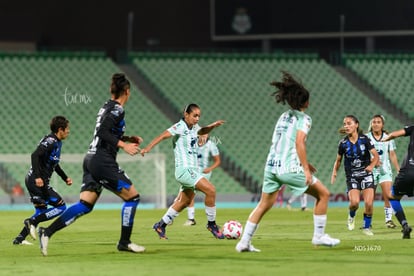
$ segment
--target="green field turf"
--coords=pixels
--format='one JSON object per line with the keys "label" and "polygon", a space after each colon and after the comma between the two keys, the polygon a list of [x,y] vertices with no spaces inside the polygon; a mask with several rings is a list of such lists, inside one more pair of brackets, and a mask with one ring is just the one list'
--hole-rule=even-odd
{"label": "green field turf", "polygon": [[[274,208],[264,218],[253,241],[254,246],[263,251],[259,253],[237,253],[234,248],[237,240],[216,240],[205,228],[205,215],[202,209],[196,209],[197,226],[187,227],[182,225],[187,218],[184,211],[167,230],[168,240],[160,240],[151,228],[165,210],[137,210],[132,240],[137,243],[146,247],[146,252],[141,254],[116,251],[116,245],[120,232],[120,210],[96,210],[80,219],[67,228],[55,234],[50,241],[47,258],[41,255],[37,241],[32,246],[12,245],[12,240],[21,229],[23,219],[31,215],[31,211],[0,211],[0,275],[166,275],[353,275],[412,275],[414,271],[412,260],[414,249],[414,240],[403,240],[399,229],[388,229],[384,227],[382,207],[376,207],[373,223],[374,237],[364,236],[360,230],[348,231],[346,227],[347,208],[334,207],[329,210],[327,232],[334,237],[341,239],[341,244],[335,248],[320,247],[316,248],[311,245],[313,229],[312,213],[308,211],[291,210]],[[226,220],[235,219],[244,223],[251,209],[218,209],[217,222],[222,225]],[[407,207],[408,219],[414,222],[414,207]],[[362,222],[362,210],[358,210],[358,221]]]}

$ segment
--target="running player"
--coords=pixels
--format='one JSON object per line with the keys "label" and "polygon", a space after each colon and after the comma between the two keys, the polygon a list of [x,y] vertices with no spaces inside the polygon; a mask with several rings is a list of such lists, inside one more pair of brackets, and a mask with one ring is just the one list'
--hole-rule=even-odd
{"label": "running player", "polygon": [[291,108],[280,116],[275,126],[272,138],[272,142],[265,167],[261,198],[255,209],[250,213],[241,239],[237,244],[235,249],[239,252],[256,252],[260,251],[251,244],[251,240],[254,235],[263,216],[270,210],[278,195],[279,191],[284,184],[290,188],[294,194],[301,194],[305,192],[316,198],[314,212],[314,232],[312,240],[312,244],[317,245],[334,246],[340,243],[340,240],[330,237],[325,231],[328,203],[330,193],[327,188],[323,185],[319,179],[312,175],[315,169],[307,160],[306,145],[306,139],[311,127],[312,122],[311,117],[303,112],[309,107],[309,92],[302,84],[297,81],[287,72],[283,72],[283,77],[282,82],[273,82],[270,84],[278,90],[271,95],[276,97],[276,102],[284,104],[287,102]]}
{"label": "running player", "polygon": [[[66,208],[66,204],[62,198],[50,185],[50,179],[54,170],[67,185],[72,185],[72,179],[67,176],[59,164],[62,146],[62,141],[68,137],[70,131],[69,122],[64,116],[57,116],[51,119],[50,126],[51,133],[42,138],[36,149],[31,156],[31,167],[25,179],[25,184],[30,195],[31,201],[35,207],[35,212],[31,217],[24,220],[24,226],[18,236],[13,240],[13,244],[32,244],[24,239],[30,234],[33,239],[36,239],[36,228],[39,223],[45,221],[52,219],[60,215]],[[53,206],[48,209],[48,205]]]}
{"label": "running player", "polygon": [[374,235],[371,229],[371,224],[373,212],[373,205],[375,190],[374,178],[372,172],[379,159],[378,154],[372,142],[367,136],[363,134],[359,127],[359,121],[354,115],[347,115],[343,121],[343,127],[339,132],[347,135],[339,143],[337,156],[335,161],[331,178],[331,184],[335,183],[337,172],[341,164],[342,159],[344,156],[344,166],[346,177],[349,202],[348,229],[353,231],[355,227],[355,218],[356,212],[359,207],[361,192],[365,203],[363,233],[369,236]]}
{"label": "running player", "polygon": [[396,147],[393,140],[386,142],[380,141],[388,137],[387,133],[384,129],[385,120],[383,116],[378,114],[373,116],[370,122],[369,131],[367,135],[373,143],[379,155],[379,164],[373,169],[374,180],[377,188],[378,183],[381,186],[384,203],[385,223],[388,228],[395,228],[396,226],[392,220],[393,210],[391,206],[388,198],[388,194],[391,188],[392,184],[392,180],[393,174],[391,166],[391,162],[398,173],[399,169],[399,165],[395,151]]}
{"label": "running player", "polygon": [[409,225],[407,220],[402,206],[400,201],[403,196],[406,195],[409,197],[414,197],[414,125],[410,125],[412,126],[407,126],[402,129],[389,133],[388,137],[385,138],[381,141],[386,142],[401,136],[409,136],[410,139],[406,155],[401,165],[401,167],[394,181],[392,188],[389,192],[390,203],[395,213],[395,217],[397,218],[399,222],[402,227],[402,239],[410,239],[410,234],[412,229]]}
{"label": "running player", "polygon": [[[220,165],[221,161],[219,153],[219,149],[215,143],[209,139],[209,134],[199,136],[198,142],[198,155],[197,153],[198,161],[198,165],[200,170],[204,177],[210,181],[212,173],[212,171]],[[183,224],[186,226],[192,226],[196,224],[195,217],[195,206],[194,208],[195,200],[195,196],[187,208],[187,221]],[[183,192],[181,190],[177,198],[179,198]],[[210,166],[210,159],[212,157],[213,161]]]}
{"label": "running player", "polygon": [[223,124],[224,120],[219,120],[205,127],[200,127],[198,124],[201,114],[201,108],[197,105],[193,103],[184,108],[183,117],[181,120],[173,125],[151,141],[141,152],[142,156],[151,151],[152,148],[163,140],[173,137],[173,144],[175,160],[175,175],[176,179],[181,185],[181,194],[179,200],[174,201],[160,221],[154,224],[153,228],[159,236],[160,239],[167,239],[166,232],[166,226],[170,224],[179,213],[190,204],[195,195],[194,190],[197,189],[205,194],[205,208],[208,222],[207,229],[217,238],[221,239],[225,238],[216,223],[216,208],[215,204],[216,196],[216,191],[215,187],[200,171],[197,158],[198,150],[197,140],[199,135],[207,134],[214,128]]}
{"label": "running player", "polygon": [[91,212],[104,187],[121,198],[124,202],[121,215],[121,235],[117,247],[118,251],[143,252],[146,248],[131,242],[130,238],[132,231],[136,209],[140,200],[140,195],[124,171],[120,169],[116,161],[117,152],[120,148],[130,155],[134,155],[138,153],[138,146],[142,142],[142,138],[137,136],[124,136],[125,126],[125,118],[124,106],[127,102],[131,94],[130,89],[130,83],[124,74],[117,73],[112,76],[112,82],[110,86],[111,99],[105,103],[98,113],[93,138],[83,162],[83,181],[80,193],[80,200],[69,208],[47,228],[39,227],[39,236],[41,251],[45,257],[47,254],[47,249],[49,241],[53,234],[74,222],[78,218]]}

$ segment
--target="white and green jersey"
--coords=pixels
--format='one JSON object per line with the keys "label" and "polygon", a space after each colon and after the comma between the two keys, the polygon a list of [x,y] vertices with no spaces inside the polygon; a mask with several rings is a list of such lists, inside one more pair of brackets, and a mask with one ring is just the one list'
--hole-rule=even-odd
{"label": "white and green jersey", "polygon": [[378,173],[383,174],[389,173],[392,174],[392,169],[389,154],[390,151],[395,151],[396,148],[394,140],[392,140],[385,142],[380,141],[385,138],[389,136],[387,134],[383,132],[381,137],[378,141],[371,132],[370,132],[366,134],[370,139],[373,143],[376,150],[377,151],[382,165],[379,167],[375,167],[374,169],[374,173]]}
{"label": "white and green jersey", "polygon": [[209,139],[206,143],[198,148],[198,164],[200,168],[201,172],[206,168],[209,167],[210,161],[210,156],[218,156],[219,152],[218,148],[216,144],[210,140]]}
{"label": "white and green jersey", "polygon": [[265,170],[278,175],[288,173],[292,173],[303,172],[303,168],[300,162],[296,149],[296,141],[297,131],[302,130],[306,135],[310,131],[312,122],[311,117],[303,112],[296,110],[288,110],[281,115],[276,123],[272,139],[272,144],[267,159]]}
{"label": "white and green jersey", "polygon": [[173,144],[175,160],[175,167],[187,167],[198,168],[198,162],[197,158],[198,152],[197,137],[197,133],[200,128],[198,124],[193,126],[190,130],[183,119],[181,120],[166,130],[173,136]]}

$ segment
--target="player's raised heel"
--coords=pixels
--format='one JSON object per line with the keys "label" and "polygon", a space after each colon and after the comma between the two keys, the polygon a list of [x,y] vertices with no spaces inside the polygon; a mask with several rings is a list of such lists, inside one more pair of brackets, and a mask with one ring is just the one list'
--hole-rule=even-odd
{"label": "player's raised heel", "polygon": [[223,233],[222,233],[217,225],[218,224],[208,223],[206,227],[208,231],[210,231],[213,235],[215,237],[218,239],[224,239],[225,237]]}
{"label": "player's raised heel", "polygon": [[39,227],[38,231],[39,237],[40,249],[43,256],[47,256],[48,253],[47,250],[49,239],[49,238],[46,234],[45,228],[41,227]]}
{"label": "player's raised heel", "polygon": [[164,240],[168,239],[166,235],[166,230],[165,226],[163,226],[159,221],[157,224],[156,222],[153,226],[154,231],[157,233],[160,239],[166,239]]}
{"label": "player's raised heel", "polygon": [[30,235],[33,239],[34,240],[36,240],[37,236],[36,238],[36,226],[32,224],[30,218],[24,220],[24,224],[28,231],[29,231]]}

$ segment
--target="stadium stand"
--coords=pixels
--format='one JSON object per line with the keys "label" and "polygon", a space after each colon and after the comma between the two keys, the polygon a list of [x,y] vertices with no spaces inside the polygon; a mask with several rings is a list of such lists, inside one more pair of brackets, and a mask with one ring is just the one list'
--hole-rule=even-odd
{"label": "stadium stand", "polygon": [[412,75],[414,67],[414,54],[373,54],[369,55],[355,54],[349,54],[344,56],[344,62],[346,66],[357,74],[370,85],[380,93],[395,106],[404,111],[409,117],[414,118],[414,112],[412,108],[414,103],[414,99],[411,95],[414,87],[414,79]]}
{"label": "stadium stand", "polygon": [[[345,191],[344,175],[337,179],[337,183],[333,188],[329,185],[332,168],[336,155],[337,145],[341,137],[336,131],[342,126],[343,117],[348,114],[354,114],[359,118],[363,129],[367,129],[370,117],[374,114],[381,113],[387,118],[387,127],[391,129],[402,126],[393,116],[378,106],[352,85],[323,60],[313,56],[253,55],[215,54],[191,55],[169,54],[133,53],[131,57],[134,65],[143,74],[180,110],[188,102],[198,103],[202,109],[202,122],[206,123],[223,118],[227,123],[214,134],[222,142],[221,147],[242,169],[251,173],[256,181],[261,182],[265,159],[269,148],[275,120],[287,107],[275,104],[275,100],[269,95],[273,92],[269,84],[273,80],[279,79],[281,70],[289,71],[301,79],[311,92],[311,103],[308,113],[313,117],[313,127],[309,137],[309,159],[318,169],[317,175],[332,191],[341,192]],[[401,160],[405,147],[399,145],[397,153]]]}
{"label": "stadium stand", "polygon": [[[0,75],[0,89],[4,105],[0,127],[5,134],[0,147],[0,154],[30,154],[41,137],[49,132],[48,124],[52,116],[60,114],[65,116],[70,120],[71,134],[64,143],[63,153],[85,153],[90,142],[93,130],[95,126],[96,114],[103,102],[109,98],[109,84],[111,75],[120,70],[110,59],[98,53],[66,53],[10,54],[0,54],[0,70],[4,73]],[[147,142],[171,125],[170,121],[163,115],[153,103],[143,96],[140,90],[134,84],[131,100],[126,106],[127,118],[127,134],[139,134]],[[221,169],[217,169],[213,178],[217,183],[217,189],[219,193],[227,194],[248,194],[245,189]],[[171,143],[166,142],[159,145],[156,151],[167,155],[166,161],[167,195],[175,195],[179,189],[174,178]],[[9,163],[4,165],[15,180],[22,183],[29,167],[26,165]],[[62,159],[62,166],[73,179],[75,183],[80,184],[82,170],[80,164],[66,164]],[[65,195],[78,195],[79,189],[60,185],[56,188]],[[138,190],[140,179],[136,179]]]}

